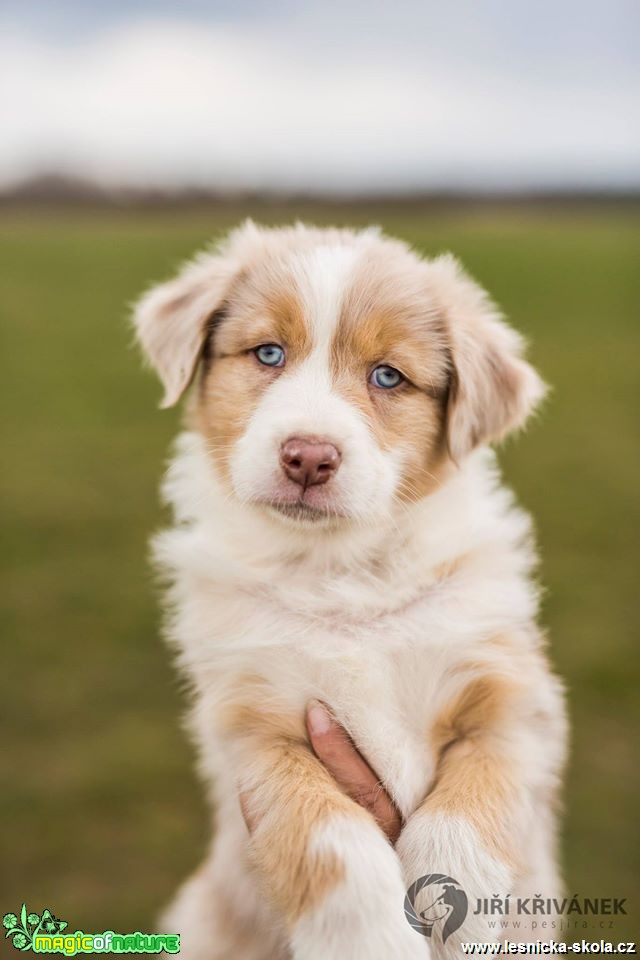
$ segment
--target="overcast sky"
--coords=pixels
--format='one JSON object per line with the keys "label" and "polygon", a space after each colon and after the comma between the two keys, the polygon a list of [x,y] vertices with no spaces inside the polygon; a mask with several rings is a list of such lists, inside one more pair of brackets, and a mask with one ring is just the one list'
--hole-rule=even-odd
{"label": "overcast sky", "polygon": [[0,185],[40,172],[57,170],[119,184],[352,191],[445,188],[639,187],[640,183],[640,4],[633,0],[351,0],[154,0],[0,0]]}

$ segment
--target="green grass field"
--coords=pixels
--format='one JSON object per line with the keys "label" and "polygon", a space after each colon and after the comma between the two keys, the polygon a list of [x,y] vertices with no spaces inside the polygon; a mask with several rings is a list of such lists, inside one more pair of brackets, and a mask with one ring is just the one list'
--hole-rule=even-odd
{"label": "green grass field", "polygon": [[502,454],[506,475],[537,520],[546,589],[543,617],[551,635],[553,659],[568,683],[573,732],[562,845],[569,895],[628,897],[629,917],[615,926],[619,933],[637,934],[640,914],[639,773],[638,524],[639,517],[638,368],[640,353],[638,242],[639,209],[492,209],[434,213],[382,210],[234,210],[223,211],[3,212],[0,221],[3,426],[2,506],[2,715],[0,912],[48,907],[76,930],[150,930],[154,916],[183,877],[196,865],[210,826],[193,769],[191,750],[180,728],[181,692],[159,638],[155,588],[147,564],[147,538],[162,521],[155,491],[179,414],[155,409],[161,391],[131,348],[125,305],[151,281],[165,277],[179,260],[248,212],[275,223],[297,215],[356,224],[376,220],[429,254],[452,249],[487,287],[532,344],[531,356],[555,391],[529,433],[506,446]]}

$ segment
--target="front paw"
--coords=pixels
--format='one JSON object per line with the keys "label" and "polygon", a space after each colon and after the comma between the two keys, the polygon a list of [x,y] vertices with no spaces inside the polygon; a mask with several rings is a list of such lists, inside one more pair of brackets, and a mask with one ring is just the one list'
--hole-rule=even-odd
{"label": "front paw", "polygon": [[420,934],[411,929],[404,917],[391,918],[385,909],[377,918],[359,915],[360,905],[354,904],[334,903],[325,905],[327,911],[324,917],[310,916],[300,919],[296,925],[291,941],[293,960],[397,960],[430,960],[431,955],[428,941]]}
{"label": "front paw", "polygon": [[430,960],[428,940],[409,925],[404,913],[405,887],[400,863],[393,849],[373,823],[334,820],[318,831],[314,840],[312,853],[325,855],[330,850],[342,866],[340,881],[298,918],[291,933],[291,943],[294,960],[412,960]]}
{"label": "front paw", "polygon": [[497,940],[499,930],[494,918],[475,913],[479,901],[498,896],[504,898],[510,893],[514,882],[513,871],[497,856],[485,849],[474,828],[463,818],[440,813],[423,813],[418,811],[408,821],[396,846],[418,922],[424,922],[428,936],[437,953],[443,945],[459,951],[460,942],[488,942]]}

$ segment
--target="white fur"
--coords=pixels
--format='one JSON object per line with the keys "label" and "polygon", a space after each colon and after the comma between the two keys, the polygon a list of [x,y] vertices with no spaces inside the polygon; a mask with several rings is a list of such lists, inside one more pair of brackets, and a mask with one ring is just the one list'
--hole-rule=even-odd
{"label": "white fur", "polygon": [[361,823],[345,818],[337,818],[319,827],[313,840],[313,853],[337,853],[346,864],[346,876],[337,888],[328,894],[319,907],[302,917],[295,926],[291,939],[293,956],[302,960],[324,960],[348,956],[352,960],[388,960],[393,957],[401,957],[405,960],[428,960],[430,953],[426,941],[408,925],[404,915],[405,884],[399,861],[379,830],[370,823]]}
{"label": "white fur", "polygon": [[[380,450],[374,445],[362,415],[333,390],[326,363],[318,355],[325,347],[313,351],[296,372],[280,378],[271,386],[240,440],[236,444],[231,460],[231,472],[237,496],[246,501],[266,501],[277,499],[281,472],[278,455],[281,444],[290,437],[312,435],[330,439],[342,452],[342,463],[332,486],[331,513],[347,512],[353,518],[370,519],[382,510],[387,510],[398,480],[397,456]],[[324,488],[318,487],[320,498],[324,497]]]}

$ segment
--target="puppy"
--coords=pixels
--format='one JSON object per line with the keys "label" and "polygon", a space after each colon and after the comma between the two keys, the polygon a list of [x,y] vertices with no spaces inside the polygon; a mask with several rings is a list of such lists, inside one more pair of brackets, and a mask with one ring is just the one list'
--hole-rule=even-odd
{"label": "puppy", "polygon": [[[484,898],[559,894],[553,819],[566,746],[562,688],[549,669],[536,619],[538,605],[530,522],[501,484],[490,444],[522,425],[545,393],[542,381],[522,357],[522,341],[450,255],[427,260],[374,229],[260,228],[249,222],[143,297],[134,312],[138,339],[165,386],[164,406],[175,404],[193,379],[185,432],[179,438],[163,490],[176,524],[155,539],[155,558],[169,580],[167,636],[193,692],[190,726],[215,815],[214,840],[201,868],[183,887],[163,920],[163,929],[181,934],[185,960],[388,960],[459,954],[460,941],[494,941],[498,935],[474,906]],[[314,757],[304,727],[305,706],[313,698],[326,702],[360,749],[403,815],[405,826],[394,850],[368,813],[346,796]],[[439,873],[465,893],[469,908],[463,924],[447,938],[434,931],[439,913],[424,911],[430,922],[416,931],[404,916],[405,893],[420,877]],[[245,794],[257,827],[250,837],[239,807],[239,790]]]}

